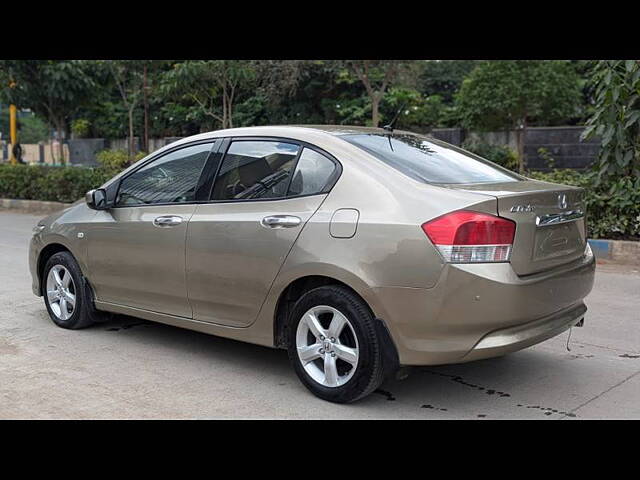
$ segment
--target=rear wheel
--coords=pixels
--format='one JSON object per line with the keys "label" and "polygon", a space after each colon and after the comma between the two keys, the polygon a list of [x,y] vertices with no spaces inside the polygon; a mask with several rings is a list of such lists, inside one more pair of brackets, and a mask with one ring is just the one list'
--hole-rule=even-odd
{"label": "rear wheel", "polygon": [[75,329],[84,328],[96,322],[105,320],[107,316],[95,310],[91,289],[83,276],[75,258],[68,252],[60,252],[53,255],[46,263],[43,276],[43,294],[47,310],[53,322],[62,328]]}
{"label": "rear wheel", "polygon": [[303,295],[296,303],[290,316],[288,346],[289,357],[295,371],[302,382],[312,393],[325,400],[340,403],[353,402],[373,392],[384,380],[384,371],[380,343],[375,331],[374,320],[366,304],[357,296],[349,290],[340,286],[324,286],[312,290]]}

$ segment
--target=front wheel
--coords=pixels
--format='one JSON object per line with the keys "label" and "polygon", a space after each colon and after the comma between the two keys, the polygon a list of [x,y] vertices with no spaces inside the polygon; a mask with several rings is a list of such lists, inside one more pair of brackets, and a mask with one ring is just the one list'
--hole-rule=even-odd
{"label": "front wheel", "polygon": [[45,266],[43,275],[44,285],[43,292],[46,308],[53,322],[60,327],[70,329],[77,329],[84,328],[98,321],[102,321],[105,316],[94,308],[91,290],[83,276],[79,266],[72,254],[68,252],[59,252],[50,257]]}
{"label": "front wheel", "polygon": [[313,393],[320,398],[337,403],[347,403],[355,401],[369,394],[379,387],[384,378],[384,369],[380,341],[376,333],[374,319],[367,306],[359,297],[346,288],[339,286],[324,286],[312,290],[303,295],[295,304],[289,320],[288,354],[293,367],[303,384]]}

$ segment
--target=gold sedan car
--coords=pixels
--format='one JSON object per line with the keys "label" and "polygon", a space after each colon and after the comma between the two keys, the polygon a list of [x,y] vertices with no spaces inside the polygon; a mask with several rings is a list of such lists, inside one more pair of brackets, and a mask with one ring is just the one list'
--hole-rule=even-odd
{"label": "gold sedan car", "polygon": [[586,310],[583,300],[593,286],[595,260],[586,240],[584,206],[581,189],[527,179],[464,150],[424,136],[388,129],[330,126],[276,126],[232,129],[196,135],[171,144],[142,159],[74,205],[39,222],[31,242],[30,261],[34,294],[43,297],[52,320],[62,328],[82,328],[118,313],[262,345],[287,349],[294,369],[304,385],[317,396],[333,402],[352,402],[369,394],[401,366],[449,364],[501,355],[541,342],[583,321]]}

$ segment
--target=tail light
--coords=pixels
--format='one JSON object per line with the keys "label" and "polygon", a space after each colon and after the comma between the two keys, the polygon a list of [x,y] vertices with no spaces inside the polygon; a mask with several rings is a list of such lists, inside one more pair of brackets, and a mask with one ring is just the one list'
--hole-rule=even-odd
{"label": "tail light", "polygon": [[507,262],[509,259],[515,233],[515,225],[513,221],[492,215],[470,211],[456,211],[427,222],[422,225],[423,230],[448,263],[470,263]]}

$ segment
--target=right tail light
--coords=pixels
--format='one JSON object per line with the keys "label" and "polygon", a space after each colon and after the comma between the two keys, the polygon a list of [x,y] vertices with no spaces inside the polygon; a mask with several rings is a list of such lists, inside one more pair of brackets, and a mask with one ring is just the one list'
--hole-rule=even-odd
{"label": "right tail light", "polygon": [[484,213],[462,210],[439,217],[422,225],[423,230],[447,262],[454,263],[470,263],[509,262],[516,226],[515,222],[507,219]]}

